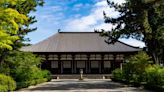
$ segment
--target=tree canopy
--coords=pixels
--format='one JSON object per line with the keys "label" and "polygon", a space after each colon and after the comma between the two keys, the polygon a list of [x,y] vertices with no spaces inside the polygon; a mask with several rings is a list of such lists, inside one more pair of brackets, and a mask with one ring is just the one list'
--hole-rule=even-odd
{"label": "tree canopy", "polygon": [[160,64],[158,63],[162,63],[163,59],[164,49],[163,50],[164,44],[164,0],[126,0],[126,2],[122,4],[118,4],[110,1],[111,0],[107,0],[108,4],[111,7],[109,8],[114,8],[116,11],[120,13],[120,16],[116,18],[112,18],[107,16],[105,12],[104,15],[105,19],[105,23],[110,23],[116,26],[111,30],[107,32],[104,32],[104,35],[109,37],[108,41],[106,42],[110,43],[113,43],[120,38],[132,38],[145,42],[146,46],[148,49],[149,54],[151,55],[155,63]]}
{"label": "tree canopy", "polygon": [[18,39],[18,36],[16,35],[18,32],[19,27],[22,27],[28,19],[27,16],[26,16],[11,8],[7,8],[7,4],[15,5],[17,4],[16,0],[1,0],[0,3],[0,49],[7,49],[12,50],[12,46],[10,45],[12,45],[14,41]]}
{"label": "tree canopy", "polygon": [[30,12],[36,11],[36,7],[38,6],[42,6],[44,4],[43,0],[0,0],[0,62],[1,64],[2,60],[3,62],[6,55],[9,50],[14,50],[12,49],[18,50],[20,47],[24,45],[23,41],[27,41],[28,39],[25,38],[25,35],[30,32],[36,30],[36,28],[30,28],[29,26],[34,23],[36,22],[35,17],[30,15]]}

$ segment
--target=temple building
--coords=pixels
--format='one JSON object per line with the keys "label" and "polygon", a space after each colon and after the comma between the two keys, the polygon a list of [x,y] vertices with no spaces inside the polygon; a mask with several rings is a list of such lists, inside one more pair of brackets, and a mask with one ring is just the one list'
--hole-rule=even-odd
{"label": "temple building", "polygon": [[51,71],[52,74],[75,74],[79,73],[79,70],[82,69],[85,74],[107,74],[112,73],[110,72],[116,68],[122,67],[121,66],[125,57],[136,53],[141,50],[140,48],[131,46],[120,41],[118,41],[114,44],[107,44],[105,41],[105,37],[100,36],[100,33],[96,32],[58,32],[58,33],[36,44],[30,46],[24,47],[21,49],[22,51],[31,52],[40,56],[43,58],[44,62],[42,62],[41,67],[42,69],[46,69],[50,71]]}

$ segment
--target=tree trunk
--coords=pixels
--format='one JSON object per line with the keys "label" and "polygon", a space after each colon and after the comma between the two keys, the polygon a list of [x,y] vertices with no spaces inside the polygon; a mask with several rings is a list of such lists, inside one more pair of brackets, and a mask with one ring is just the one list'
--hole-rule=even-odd
{"label": "tree trunk", "polygon": [[152,53],[152,57],[153,59],[155,64],[160,64],[160,59],[158,55],[154,52]]}
{"label": "tree trunk", "polygon": [[150,40],[148,40],[146,46],[147,44],[149,56],[150,55],[152,58],[154,62],[154,64],[160,64],[162,59],[161,55],[163,54],[158,51],[163,48],[159,48],[161,47],[158,45],[156,40],[152,39]]}

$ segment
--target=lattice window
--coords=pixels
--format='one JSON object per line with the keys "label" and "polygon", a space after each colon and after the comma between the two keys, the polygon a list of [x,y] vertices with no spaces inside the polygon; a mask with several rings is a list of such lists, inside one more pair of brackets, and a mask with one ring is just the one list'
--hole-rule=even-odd
{"label": "lattice window", "polygon": [[122,54],[118,54],[120,55],[116,55],[116,60],[123,60],[124,59],[124,55]]}
{"label": "lattice window", "polygon": [[49,55],[48,56],[48,60],[58,60],[58,55],[51,54]]}
{"label": "lattice window", "polygon": [[111,54],[105,54],[104,56],[104,60],[114,60],[114,56]]}
{"label": "lattice window", "polygon": [[90,56],[90,60],[101,60],[101,54],[91,54]]}
{"label": "lattice window", "polygon": [[87,55],[83,54],[79,54],[75,55],[75,60],[87,60]]}
{"label": "lattice window", "polygon": [[68,54],[65,54],[61,55],[61,60],[72,60],[72,55]]}

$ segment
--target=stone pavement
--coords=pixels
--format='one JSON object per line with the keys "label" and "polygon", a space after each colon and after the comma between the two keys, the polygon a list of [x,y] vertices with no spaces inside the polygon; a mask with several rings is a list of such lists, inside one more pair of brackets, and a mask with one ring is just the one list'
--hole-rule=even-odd
{"label": "stone pavement", "polygon": [[153,92],[151,91],[145,90],[141,88],[131,87],[127,87],[129,86],[118,83],[112,82],[111,80],[107,79],[86,79],[82,81],[80,81],[77,79],[60,79],[58,80],[53,80],[50,82],[44,83],[34,86],[32,86],[28,88],[22,89],[18,91],[14,91],[17,92]]}

